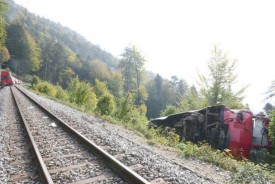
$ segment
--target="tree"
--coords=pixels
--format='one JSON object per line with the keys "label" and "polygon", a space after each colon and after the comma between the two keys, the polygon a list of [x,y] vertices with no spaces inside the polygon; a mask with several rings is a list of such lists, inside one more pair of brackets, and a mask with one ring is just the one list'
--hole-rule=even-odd
{"label": "tree", "polygon": [[144,69],[145,60],[141,54],[135,46],[131,46],[133,47],[126,47],[123,54],[122,55],[122,59],[120,60],[119,67],[121,70],[123,76],[124,84],[123,89],[124,95],[128,92],[129,92],[140,87],[142,79],[142,77]]}
{"label": "tree", "polygon": [[122,98],[118,99],[118,106],[115,113],[115,117],[120,120],[127,124],[134,124],[139,127],[140,123],[147,123],[148,120],[147,120],[145,116],[146,112],[146,107],[143,103],[139,106],[135,106],[134,102],[135,100],[134,96],[132,93],[128,93]]}
{"label": "tree", "polygon": [[183,111],[193,110],[200,109],[206,106],[207,106],[207,104],[206,100],[202,97],[200,95],[197,91],[197,90],[194,85],[187,89],[187,90],[184,94],[180,99],[179,108]]}
{"label": "tree", "polygon": [[12,62],[13,70],[19,74],[27,74],[36,72],[40,69],[41,61],[41,51],[40,49],[37,45],[30,33],[25,30],[24,30],[22,26],[18,24],[12,24],[7,27],[7,42],[6,44],[8,49],[11,56]]}
{"label": "tree", "polygon": [[208,105],[217,105],[222,104],[226,105],[231,108],[241,108],[245,106],[242,103],[243,98],[243,94],[246,88],[246,87],[241,88],[240,90],[234,93],[231,88],[232,84],[237,81],[236,80],[238,76],[235,74],[236,60],[230,60],[225,53],[224,53],[214,45],[214,49],[212,51],[212,55],[208,63],[208,73],[204,75],[199,74],[199,79],[198,83],[201,88],[201,93],[206,99]]}
{"label": "tree", "polygon": [[5,26],[6,28],[6,22],[4,18],[5,15],[7,11],[7,3],[5,1],[1,0],[0,1],[0,70],[1,68],[1,62],[5,62],[5,61],[9,60],[10,56],[7,48],[5,47],[6,33]]}
{"label": "tree", "polygon": [[106,64],[101,61],[97,59],[95,60],[93,60],[89,62],[89,77],[93,84],[94,84],[96,79],[98,79],[102,81],[108,81],[110,78],[110,73],[111,73],[109,69]]}
{"label": "tree", "polygon": [[162,85],[164,80],[158,73],[157,76],[152,80],[148,82],[146,86],[148,93],[148,98],[146,101],[146,105],[148,109],[147,110],[147,117],[150,118],[154,118],[158,117],[161,110],[162,108],[162,104],[161,106],[160,101],[162,90]]}
{"label": "tree", "polygon": [[38,71],[40,69],[41,63],[42,62],[41,59],[41,51],[39,47],[37,45],[33,38],[30,34],[31,33],[25,32],[26,40],[28,44],[29,53],[28,54],[28,59],[31,64],[31,66],[30,70],[33,72]]}
{"label": "tree", "polygon": [[0,49],[4,46],[6,37],[6,32],[5,30],[6,22],[4,18],[5,15],[7,11],[7,2],[6,2],[2,0],[0,0]]}
{"label": "tree", "polygon": [[10,55],[8,49],[4,46],[2,47],[0,47],[0,61],[6,62],[7,61],[10,59]]}
{"label": "tree", "polygon": [[112,114],[113,110],[114,112],[115,106],[115,102],[113,96],[111,94],[107,94],[107,95],[102,96],[98,101],[96,110],[102,115],[108,115]]}
{"label": "tree", "polygon": [[179,100],[181,96],[183,96],[187,89],[188,89],[188,85],[186,81],[182,79],[178,79],[178,77],[176,76],[172,76],[170,80],[170,83],[173,87],[175,92],[176,98],[174,98],[178,101]]}
{"label": "tree", "polygon": [[65,89],[67,88],[70,82],[75,76],[75,75],[74,71],[70,68],[66,67],[68,68],[63,69],[60,74],[59,79],[59,84]]}
{"label": "tree", "polygon": [[100,113],[102,115],[109,115],[114,111],[115,107],[115,102],[114,97],[110,92],[107,87],[107,86],[106,82],[101,82],[100,80],[96,79],[95,84],[96,82],[94,90],[99,100],[98,101],[96,111]]}
{"label": "tree", "polygon": [[275,110],[275,106],[271,105],[273,104],[267,103],[266,103],[263,109],[265,110],[266,114],[268,114],[269,115],[272,110]]}
{"label": "tree", "polygon": [[46,45],[43,45],[42,54],[43,62],[41,70],[41,73],[44,79],[49,81],[53,83],[57,83],[58,82],[60,73],[66,68],[67,63],[69,59],[69,55],[66,49],[65,45],[55,40],[49,40],[49,41],[44,44]]}
{"label": "tree", "polygon": [[120,98],[123,96],[123,83],[122,76],[120,72],[113,72],[112,71],[111,76],[107,83],[108,88],[112,93],[115,97]]}
{"label": "tree", "polygon": [[176,106],[178,101],[177,100],[177,95],[175,87],[171,82],[167,80],[162,78],[158,73],[157,75],[153,80],[149,81],[147,85],[146,86],[148,93],[148,99],[146,100],[147,110],[147,117],[150,118],[155,118],[160,116],[160,112],[166,108],[166,106],[171,105]]}
{"label": "tree", "polygon": [[97,79],[95,81],[95,90],[94,88],[95,94],[98,96],[96,97],[101,97],[106,95],[111,94],[107,87],[107,86],[106,82],[103,82]]}
{"label": "tree", "polygon": [[144,103],[145,103],[146,100],[148,96],[148,94],[145,87],[143,86],[138,87],[135,91],[134,89],[133,93],[135,98],[135,105],[140,105]]}

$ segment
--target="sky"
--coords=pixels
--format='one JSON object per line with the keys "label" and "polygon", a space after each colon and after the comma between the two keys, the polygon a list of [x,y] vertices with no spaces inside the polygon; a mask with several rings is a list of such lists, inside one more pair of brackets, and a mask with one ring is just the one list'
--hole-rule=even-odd
{"label": "sky", "polygon": [[232,88],[236,90],[244,86],[249,85],[245,93],[244,103],[248,103],[253,112],[261,111],[267,101],[265,93],[275,78],[275,38],[275,1],[271,0],[232,0],[228,1],[223,0],[141,0],[22,0],[15,0],[16,3],[25,7],[31,12],[49,19],[64,26],[71,28],[93,43],[117,57],[121,56],[126,46],[135,45],[146,59],[146,69],[155,72],[168,79],[173,75],[185,79],[189,85],[197,85],[198,72],[205,73],[212,50],[215,44],[232,60],[237,59],[236,70],[238,79]]}

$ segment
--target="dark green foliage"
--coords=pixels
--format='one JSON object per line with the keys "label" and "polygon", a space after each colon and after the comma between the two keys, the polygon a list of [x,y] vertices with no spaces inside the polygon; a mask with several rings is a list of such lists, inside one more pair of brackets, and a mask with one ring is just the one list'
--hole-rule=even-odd
{"label": "dark green foliage", "polygon": [[272,110],[275,110],[275,106],[271,105],[273,104],[267,103],[266,103],[263,109],[264,109],[266,114],[269,115]]}
{"label": "dark green foliage", "polygon": [[10,54],[12,62],[11,63],[11,67],[16,73],[21,74],[29,74],[33,72],[37,71],[40,69],[41,61],[40,54],[41,56],[40,50],[37,46],[33,38],[28,32],[24,30],[22,26],[18,24],[10,24],[7,28],[7,42],[6,44]]}
{"label": "dark green foliage", "polygon": [[55,84],[58,82],[61,72],[64,72],[66,65],[66,64],[68,61],[68,53],[67,53],[64,45],[59,42],[51,42],[47,43],[43,48],[42,53],[43,63],[42,65],[40,74],[42,74],[43,79],[50,81]]}
{"label": "dark green foliage", "polygon": [[32,87],[35,88],[36,84],[37,86],[39,82],[40,84],[40,80],[39,77],[35,76],[33,76],[31,82]]}
{"label": "dark green foliage", "polygon": [[164,80],[158,73],[157,76],[152,81],[148,82],[148,83],[146,86],[148,93],[148,98],[146,102],[147,108],[148,106],[147,117],[151,118],[155,118],[158,117],[160,112],[163,108],[163,104],[161,104],[161,100],[162,86]]}
{"label": "dark green foliage", "polygon": [[105,95],[101,97],[100,98],[98,101],[96,111],[97,111],[102,115],[111,115],[115,108],[115,104],[113,96],[109,95]]}
{"label": "dark green foliage", "polygon": [[180,103],[178,98],[184,94],[179,94],[177,91],[177,85],[172,82],[162,78],[158,73],[157,76],[152,80],[148,82],[146,86],[148,93],[148,97],[146,101],[146,104],[148,108],[147,115],[148,118],[155,118],[160,116],[160,112],[166,108],[166,106],[171,105],[176,106]]}

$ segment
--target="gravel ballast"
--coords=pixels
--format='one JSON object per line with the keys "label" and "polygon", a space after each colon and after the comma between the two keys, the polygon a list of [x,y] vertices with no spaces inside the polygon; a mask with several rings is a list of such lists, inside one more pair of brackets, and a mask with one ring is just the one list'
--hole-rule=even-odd
{"label": "gravel ballast", "polygon": [[[122,162],[127,165],[131,165],[136,163],[140,163],[145,167],[136,172],[149,181],[151,181],[156,178],[162,178],[166,181],[172,183],[225,183],[230,177],[230,173],[222,170],[216,166],[196,160],[189,160],[184,158],[172,150],[163,149],[147,144],[147,140],[139,136],[133,132],[117,125],[111,124],[105,121],[99,120],[95,117],[78,111],[61,104],[35,94],[30,92],[27,92],[34,98],[57,115],[61,116],[69,123],[77,128],[78,126],[80,133],[92,135],[89,139],[99,140],[105,144],[107,144],[114,154],[122,153],[126,156],[120,160]],[[0,108],[3,108],[1,103]]]}

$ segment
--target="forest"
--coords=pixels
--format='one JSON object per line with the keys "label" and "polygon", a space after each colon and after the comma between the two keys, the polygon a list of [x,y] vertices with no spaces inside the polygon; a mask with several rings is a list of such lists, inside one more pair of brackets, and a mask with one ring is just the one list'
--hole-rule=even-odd
{"label": "forest", "polygon": [[[36,76],[43,80],[67,89],[74,78],[78,78],[79,81],[86,82],[92,86],[96,84],[96,79],[105,83],[108,90],[116,101],[127,96],[127,94],[134,96],[134,106],[138,107],[142,105],[147,107],[146,118],[154,118],[171,113],[202,108],[208,105],[224,104],[232,108],[237,108],[244,107],[242,101],[244,88],[235,93],[229,88],[238,76],[233,72],[236,66],[234,62],[227,59],[227,56],[218,48],[213,48],[213,58],[210,59],[209,65],[213,65],[219,71],[218,62],[224,63],[228,69],[227,73],[230,76],[227,81],[217,78],[207,78],[201,74],[200,77],[201,86],[205,87],[199,90],[193,85],[189,85],[184,79],[180,79],[176,76],[172,76],[171,79],[166,79],[159,75],[145,70],[144,67],[146,60],[139,49],[132,45],[126,46],[120,58],[116,58],[90,42],[74,31],[41,17],[36,16],[30,13],[10,0],[6,16],[6,39],[5,46],[2,50],[4,63],[14,72],[30,81],[31,76]],[[211,82],[212,86],[208,87]],[[213,95],[209,95],[211,91]],[[213,73],[216,71],[209,71]]]}
{"label": "forest", "polygon": [[[164,78],[160,75],[145,70],[146,59],[138,48],[133,45],[127,45],[118,59],[98,46],[94,45],[76,32],[57,23],[30,13],[24,8],[15,4],[13,0],[0,0],[0,57],[2,68],[13,72],[24,81],[30,83],[32,89],[75,105],[87,112],[98,115],[114,122],[119,121],[128,126],[133,127],[150,139],[159,134],[146,131],[146,125],[150,119],[173,114],[178,112],[203,108],[207,106],[223,104],[233,109],[245,108],[249,109],[249,105],[242,102],[247,85],[238,90],[230,88],[238,77],[235,71],[237,64],[234,60],[229,59],[225,52],[216,46],[211,49],[211,56],[208,60],[208,73],[198,73],[198,84],[189,84],[183,79],[173,76],[169,79]],[[170,140],[167,144],[176,146],[179,142],[178,138],[167,134]],[[273,133],[271,138],[275,144],[275,128],[274,123],[269,131]],[[266,104],[265,109],[267,113],[275,107],[271,104]],[[227,168],[228,161],[222,164]],[[187,143],[187,148],[193,147]],[[215,161],[222,166],[221,161]],[[273,94],[272,87],[269,94]]]}

